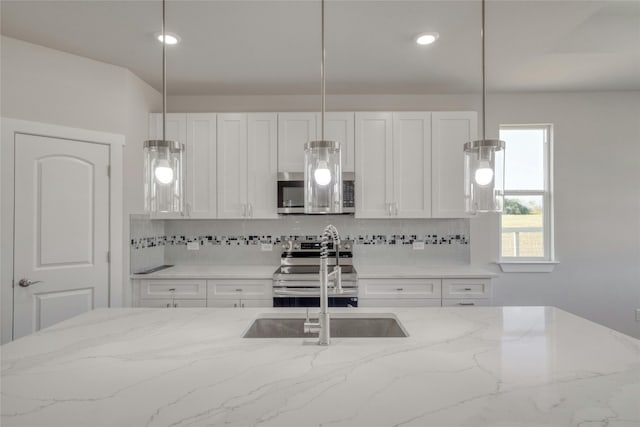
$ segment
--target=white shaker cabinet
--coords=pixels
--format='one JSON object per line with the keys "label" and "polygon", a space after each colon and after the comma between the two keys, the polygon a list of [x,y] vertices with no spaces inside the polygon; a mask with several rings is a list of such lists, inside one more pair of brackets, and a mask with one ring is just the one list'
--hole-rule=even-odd
{"label": "white shaker cabinet", "polygon": [[[278,172],[304,172],[304,146],[307,142],[321,138],[321,114],[316,112],[306,113],[278,113]],[[341,145],[342,164],[343,172],[353,172],[355,155],[354,140],[354,112],[326,112],[325,117],[325,132],[324,139],[339,141]]]}
{"label": "white shaker cabinet", "polygon": [[[175,214],[153,214],[157,218],[180,218],[184,217],[201,218],[216,218],[216,199],[217,195],[216,172],[212,165],[216,165],[216,114],[208,113],[195,114],[172,113],[167,114],[166,139],[178,141],[186,145],[185,159],[185,215]],[[151,139],[162,139],[162,114],[152,113],[150,117],[149,135]]]}
{"label": "white shaker cabinet", "polygon": [[427,218],[431,216],[431,117],[429,112],[362,112],[355,115],[356,177],[356,218]]}
{"label": "white shaker cabinet", "polygon": [[218,218],[276,218],[277,154],[277,143],[276,114],[265,113],[261,114],[231,113],[233,114],[218,114],[218,154],[217,163],[218,185]]}
{"label": "white shaker cabinet", "polygon": [[437,218],[459,218],[471,216],[465,210],[464,185],[464,162],[463,147],[464,143],[477,139],[477,112],[432,112],[432,154],[433,158],[432,185],[432,217]]}
{"label": "white shaker cabinet", "polygon": [[159,308],[198,307],[206,307],[207,291],[206,280],[168,279],[145,279],[143,280],[135,280],[133,283],[134,296],[133,294],[133,305],[136,307]]}

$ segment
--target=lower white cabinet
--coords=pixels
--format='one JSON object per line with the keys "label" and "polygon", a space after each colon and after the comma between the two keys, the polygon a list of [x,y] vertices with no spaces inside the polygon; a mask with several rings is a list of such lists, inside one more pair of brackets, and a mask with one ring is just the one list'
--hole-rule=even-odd
{"label": "lower white cabinet", "polygon": [[358,302],[360,307],[379,307],[386,306],[391,307],[395,306],[399,307],[440,306],[441,300],[441,279],[361,279],[359,282],[359,293],[360,297]]}
{"label": "lower white cabinet", "polygon": [[261,280],[229,279],[207,280],[207,306],[212,307],[235,307],[239,308],[260,307],[272,307],[272,283],[271,279]]}
{"label": "lower white cabinet", "polygon": [[207,306],[206,300],[180,299],[140,299],[138,305],[139,307],[152,308],[201,308]]}
{"label": "lower white cabinet", "polygon": [[486,306],[491,305],[490,278],[466,278],[462,279],[450,278],[428,278],[418,279],[389,278],[385,279],[359,279],[359,307],[421,307],[444,306]]}
{"label": "lower white cabinet", "polygon": [[199,307],[206,307],[207,289],[205,280],[160,279],[150,279],[148,280],[140,280],[134,281],[134,286],[133,305],[138,307],[159,308],[176,308]]}

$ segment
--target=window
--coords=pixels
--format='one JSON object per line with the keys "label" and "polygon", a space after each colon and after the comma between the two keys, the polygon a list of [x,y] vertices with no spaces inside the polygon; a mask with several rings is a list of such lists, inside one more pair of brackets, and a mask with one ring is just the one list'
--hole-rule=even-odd
{"label": "window", "polygon": [[505,141],[505,193],[504,208],[501,217],[501,260],[506,261],[549,261],[553,260],[551,178],[551,151],[552,125],[500,125],[500,139]]}

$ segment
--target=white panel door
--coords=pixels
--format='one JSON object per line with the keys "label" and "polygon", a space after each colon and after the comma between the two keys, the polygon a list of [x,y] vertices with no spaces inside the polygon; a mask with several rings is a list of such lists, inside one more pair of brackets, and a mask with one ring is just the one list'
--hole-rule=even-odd
{"label": "white panel door", "polygon": [[[325,114],[325,140],[339,141],[341,145],[342,168],[344,172],[355,172],[355,149],[354,112],[330,112]],[[318,127],[321,127],[320,116],[320,112],[317,116]],[[320,130],[318,130],[318,138],[320,138]]]}
{"label": "white panel door", "polygon": [[422,112],[400,112],[393,114],[393,170],[394,200],[393,215],[400,218],[427,218],[431,216],[431,118],[430,113]]}
{"label": "white panel door", "polygon": [[109,183],[108,170],[110,153],[107,145],[30,135],[17,135],[15,142],[15,210],[14,273],[14,338],[26,335],[97,307],[107,307],[109,291]]}
{"label": "white panel door", "polygon": [[[184,144],[187,144],[187,115],[184,113],[171,113],[166,115],[166,139],[177,141]],[[151,113],[149,117],[149,139],[162,139],[162,114],[158,113]],[[179,213],[153,213],[153,218],[182,218],[183,215]],[[188,182],[185,188],[185,192],[188,198],[190,191],[188,184]],[[186,155],[189,156],[188,150]]]}
{"label": "white panel door", "polygon": [[466,142],[477,139],[477,112],[433,112],[432,118],[432,217],[437,218],[460,218],[470,216],[465,211],[464,186],[464,161],[463,146]]}
{"label": "white panel door", "polygon": [[306,142],[316,139],[316,113],[280,113],[278,116],[278,172],[304,172],[304,146]]}
{"label": "white panel door", "polygon": [[218,136],[217,140],[218,152],[217,172],[218,190],[218,218],[244,218],[247,214],[247,114],[241,113],[230,113],[228,114],[218,114]]}
{"label": "white panel door", "polygon": [[186,154],[186,215],[194,218],[216,218],[217,214],[216,201],[217,194],[216,181],[216,115],[208,113],[188,114],[186,118],[187,128],[187,134],[186,141],[187,145]]}
{"label": "white panel door", "polygon": [[277,218],[277,158],[278,154],[277,131],[277,113],[266,113],[262,114],[248,114],[248,138],[247,159],[248,163],[247,178],[248,183],[247,196],[248,202],[247,215],[252,218]]}
{"label": "white panel door", "polygon": [[363,113],[356,113],[355,118],[356,129],[355,134],[356,160],[355,166],[356,178],[356,210],[355,217],[360,218],[387,218],[392,215],[393,189],[393,173],[392,166],[393,162],[392,143],[392,113],[386,112],[367,112]]}

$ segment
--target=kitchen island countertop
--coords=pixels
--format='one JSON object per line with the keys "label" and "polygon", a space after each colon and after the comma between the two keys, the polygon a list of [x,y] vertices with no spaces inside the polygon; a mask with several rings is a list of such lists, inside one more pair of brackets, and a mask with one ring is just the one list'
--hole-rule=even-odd
{"label": "kitchen island countertop", "polygon": [[335,338],[329,347],[316,346],[313,339],[244,339],[240,336],[259,313],[303,313],[300,309],[98,309],[2,346],[2,426],[13,426],[183,426],[216,425],[247,426],[483,426],[640,426],[640,341],[553,307],[436,308],[332,309],[334,317],[342,311],[361,313],[394,313],[411,336],[404,338]]}

